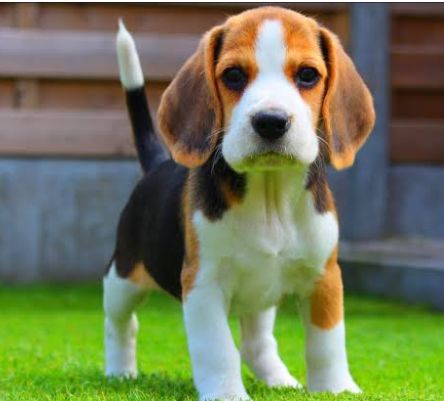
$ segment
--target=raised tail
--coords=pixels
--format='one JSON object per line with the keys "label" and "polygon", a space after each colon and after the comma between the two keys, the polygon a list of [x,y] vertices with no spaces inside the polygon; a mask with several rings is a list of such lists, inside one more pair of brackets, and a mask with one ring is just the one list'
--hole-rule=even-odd
{"label": "raised tail", "polygon": [[155,129],[150,113],[144,86],[144,78],[137,50],[133,39],[121,20],[119,20],[119,28],[116,39],[116,45],[121,84],[125,88],[127,108],[132,128],[138,157],[144,173],[149,171],[169,157],[158,138],[156,134]]}

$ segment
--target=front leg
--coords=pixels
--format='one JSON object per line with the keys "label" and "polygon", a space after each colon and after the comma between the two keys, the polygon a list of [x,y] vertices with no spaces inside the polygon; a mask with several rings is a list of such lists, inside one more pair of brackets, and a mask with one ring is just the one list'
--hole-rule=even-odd
{"label": "front leg", "polygon": [[192,365],[194,381],[201,401],[214,400],[233,401],[248,400],[249,398],[242,382],[240,357],[233,340],[227,319],[227,310],[223,292],[217,284],[207,285],[202,284],[188,291],[183,303],[184,319]]}
{"label": "front leg", "polygon": [[313,392],[328,391],[334,393],[346,391],[357,393],[361,392],[359,388],[355,383],[349,371],[345,341],[345,331],[343,315],[343,289],[340,269],[335,257],[327,263],[324,275],[317,283],[310,297],[302,301],[301,311],[306,334],[306,349],[305,353],[307,368],[307,382],[308,390]]}

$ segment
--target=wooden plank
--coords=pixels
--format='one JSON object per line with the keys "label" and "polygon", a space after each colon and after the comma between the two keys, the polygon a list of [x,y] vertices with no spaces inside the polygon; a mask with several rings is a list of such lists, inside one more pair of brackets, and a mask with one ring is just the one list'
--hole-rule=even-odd
{"label": "wooden plank", "polygon": [[417,3],[406,3],[401,2],[399,3],[394,3],[390,5],[391,10],[392,14],[397,15],[405,15],[419,17],[431,17],[444,16],[444,4],[436,4],[419,2]]}
{"label": "wooden plank", "polygon": [[10,80],[0,79],[0,107],[4,108],[5,107],[10,108],[14,106],[15,94],[15,88],[14,81]]}
{"label": "wooden plank", "polygon": [[395,120],[391,123],[390,148],[391,160],[395,163],[428,163],[444,164],[444,119],[438,120],[424,120],[406,119],[404,120]]}
{"label": "wooden plank", "polygon": [[444,89],[444,46],[403,46],[393,46],[391,50],[391,81],[394,88],[417,88]]}
{"label": "wooden plank", "polygon": [[38,17],[39,11],[39,7],[38,3],[16,3],[16,25],[22,29],[26,29],[35,28]]}
{"label": "wooden plank", "polygon": [[[118,73],[115,46],[115,33],[110,33],[61,31],[61,32],[30,30],[23,31],[7,29],[1,29],[0,34],[0,76],[19,77],[81,78],[88,79],[117,79]],[[149,80],[164,81],[169,80],[197,47],[199,37],[195,35],[137,35],[136,40],[145,74]]]}
{"label": "wooden plank", "polygon": [[21,79],[16,82],[16,87],[15,106],[18,108],[36,108],[39,104],[39,82],[34,79]]}
{"label": "wooden plank", "polygon": [[0,26],[3,27],[13,27],[15,22],[15,4],[2,2],[1,4],[0,2]]}
{"label": "wooden plank", "polygon": [[[76,110],[80,109],[91,110],[117,110],[121,111],[125,109],[125,96],[119,81],[110,81],[68,80],[39,80],[40,86],[40,90],[39,109],[63,110],[72,109]],[[167,83],[161,82],[149,82],[146,86],[146,91],[149,99],[150,107],[153,112],[157,109],[160,97],[166,87]]]}
{"label": "wooden plank", "polygon": [[444,91],[434,90],[396,89],[392,91],[392,101],[391,112],[392,118],[398,119],[402,118],[437,119],[441,118],[444,119]]}
{"label": "wooden plank", "polygon": [[419,18],[416,16],[392,16],[392,26],[391,30],[392,44],[397,45],[423,45],[427,46],[434,45],[442,45],[444,41],[444,15],[424,18]]}
{"label": "wooden plank", "polygon": [[134,151],[129,122],[124,112],[60,112],[38,111],[22,111],[0,110],[0,119],[2,126],[0,133],[0,154],[5,155],[41,156],[45,155],[50,156],[123,157],[134,156]]}
{"label": "wooden plank", "polygon": [[[24,78],[17,80],[16,86],[16,106],[19,108],[32,108],[37,106],[39,99],[39,84],[37,80]],[[38,17],[39,7],[37,3],[16,3],[16,24],[19,29],[28,29],[35,28]]]}

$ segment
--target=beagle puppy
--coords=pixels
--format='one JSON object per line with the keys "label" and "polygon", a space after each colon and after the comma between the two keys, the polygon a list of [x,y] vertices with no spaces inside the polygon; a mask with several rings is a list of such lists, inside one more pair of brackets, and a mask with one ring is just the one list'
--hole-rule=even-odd
{"label": "beagle puppy", "polygon": [[[205,34],[196,51],[183,66],[163,94],[157,116],[160,134],[170,154],[156,137],[144,91],[144,79],[133,40],[121,22],[117,38],[118,61],[139,158],[145,173],[121,214],[114,256],[103,281],[104,289],[106,375],[136,377],[136,333],[139,325],[134,311],[151,287],[156,284],[181,301],[195,385],[201,400],[249,400],[241,375],[241,360],[268,386],[301,387],[280,358],[273,330],[277,306],[285,294],[295,294],[306,333],[307,386],[309,391],[360,392],[349,371],[346,352],[341,273],[338,264],[338,222],[333,197],[326,180],[326,164],[340,170],[350,166],[374,125],[375,114],[371,95],[336,36],[313,19],[280,7],[260,7],[231,17]],[[227,320],[229,312],[239,315],[241,330],[240,352],[236,349]]]}

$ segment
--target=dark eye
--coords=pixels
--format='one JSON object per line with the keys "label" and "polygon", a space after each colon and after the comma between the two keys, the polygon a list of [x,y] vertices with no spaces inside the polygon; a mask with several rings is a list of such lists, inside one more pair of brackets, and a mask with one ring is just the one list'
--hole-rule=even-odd
{"label": "dark eye", "polygon": [[225,70],[222,75],[222,79],[225,85],[230,89],[236,91],[241,91],[246,86],[248,78],[246,73],[240,68],[236,67],[232,67]]}
{"label": "dark eye", "polygon": [[311,88],[317,83],[319,79],[319,75],[318,71],[314,68],[308,67],[301,67],[297,73],[296,78],[297,85],[304,88]]}

